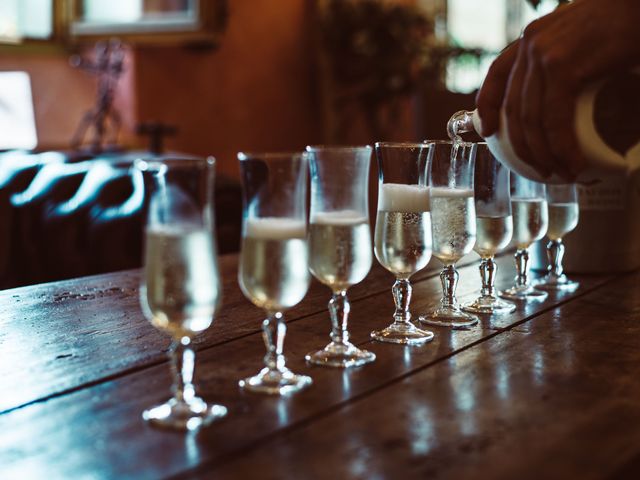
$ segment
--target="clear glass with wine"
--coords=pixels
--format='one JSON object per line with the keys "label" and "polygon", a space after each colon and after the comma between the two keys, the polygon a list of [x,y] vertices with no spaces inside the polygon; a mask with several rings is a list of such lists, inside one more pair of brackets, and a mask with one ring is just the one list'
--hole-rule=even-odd
{"label": "clear glass with wine", "polygon": [[432,228],[433,256],[439,259],[444,266],[440,276],[443,292],[440,307],[430,314],[419,317],[420,322],[428,324],[456,328],[467,328],[479,322],[477,317],[463,312],[455,296],[459,274],[454,266],[462,257],[471,252],[476,240],[476,229],[474,195],[474,166],[476,151],[476,143],[458,141],[429,141],[430,169],[429,179]]}
{"label": "clear glass with wine", "polygon": [[397,278],[391,290],[396,308],[392,324],[382,330],[371,332],[371,337],[378,341],[391,343],[417,345],[425,343],[433,339],[433,332],[416,327],[411,321],[411,314],[409,308],[412,292],[410,278],[413,274],[426,267],[431,257],[432,248],[428,182],[428,157],[429,146],[424,143],[380,143],[375,143],[375,152],[378,165],[379,183],[377,215],[374,242],[376,257],[381,265]]}
{"label": "clear glass with wine", "polygon": [[310,260],[310,270],[316,279],[331,289],[332,297],[328,306],[332,324],[331,341],[324,349],[305,355],[307,362],[317,365],[344,368],[362,365],[376,360],[373,353],[357,347],[349,341],[348,322],[351,308],[347,295],[348,288],[364,280],[372,265],[372,249],[368,207],[368,186],[371,146],[345,147],[308,147],[311,177],[311,197],[309,234]]}
{"label": "clear glass with wine", "polygon": [[239,153],[243,195],[243,230],[238,279],[242,292],[252,303],[266,312],[267,318],[262,322],[263,337],[267,352],[264,358],[264,368],[256,375],[240,380],[239,385],[246,390],[261,393],[283,395],[299,391],[311,385],[313,380],[308,376],[294,373],[286,366],[283,351],[287,326],[284,320],[284,312],[299,303],[306,295],[310,282],[307,234],[307,180],[308,165],[306,153],[276,153],[254,154]]}
{"label": "clear glass with wine", "polygon": [[549,295],[545,292],[533,288],[529,280],[529,248],[532,243],[541,239],[545,236],[548,226],[548,210],[545,185],[528,179],[511,171],[510,181],[513,228],[512,243],[516,248],[515,258],[517,273],[514,286],[501,292],[500,296],[509,299],[527,301],[542,301]]}
{"label": "clear glass with wine", "polygon": [[477,144],[474,180],[474,192],[476,216],[476,241],[473,250],[481,256],[481,262],[479,267],[482,283],[481,294],[477,299],[463,307],[464,311],[480,314],[503,314],[513,312],[516,308],[515,304],[502,300],[496,296],[494,284],[497,270],[497,265],[494,259],[495,255],[506,247],[510,243],[513,231],[513,223],[510,199],[510,172],[490,152],[485,142]]}
{"label": "clear glass with wine", "polygon": [[144,314],[154,327],[171,336],[172,342],[169,352],[174,379],[172,399],[143,411],[143,418],[154,425],[183,430],[195,430],[227,414],[227,409],[223,405],[208,404],[196,394],[193,382],[195,359],[192,341],[195,336],[210,327],[221,301],[221,291],[214,231],[213,200],[214,158],[192,158],[159,157],[148,160],[137,160],[136,166],[143,174],[150,199],[145,236],[144,270],[140,293],[141,306]]}
{"label": "clear glass with wine", "polygon": [[576,184],[567,184],[565,185],[546,185],[547,192],[548,214],[549,220],[547,234],[549,241],[546,246],[549,263],[548,272],[545,277],[535,284],[535,288],[549,291],[568,292],[574,291],[579,287],[579,283],[568,278],[564,273],[562,265],[565,249],[563,242],[564,236],[572,231],[577,227],[579,219],[579,208]]}

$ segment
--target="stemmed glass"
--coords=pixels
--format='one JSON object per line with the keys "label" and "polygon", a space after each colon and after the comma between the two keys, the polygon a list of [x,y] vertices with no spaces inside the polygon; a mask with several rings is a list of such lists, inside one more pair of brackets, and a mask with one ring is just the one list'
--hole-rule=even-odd
{"label": "stemmed glass", "polygon": [[513,224],[511,212],[509,170],[500,163],[489,150],[485,142],[477,144],[474,193],[476,214],[476,225],[477,235],[474,249],[481,257],[481,262],[479,267],[482,283],[481,295],[473,302],[464,306],[463,311],[481,314],[501,314],[513,312],[517,308],[515,304],[501,300],[495,294],[494,284],[497,268],[494,256],[508,245],[511,239],[513,231]]}
{"label": "stemmed glass", "polygon": [[474,196],[474,163],[476,152],[476,144],[462,141],[429,141],[430,165],[430,198],[432,222],[433,255],[443,263],[444,267],[440,275],[443,292],[440,307],[430,314],[419,318],[424,323],[455,328],[466,328],[478,323],[478,318],[463,312],[455,296],[459,275],[454,266],[461,258],[472,250],[476,239],[476,230]]}
{"label": "stemmed glass", "polygon": [[513,220],[513,231],[512,242],[517,248],[515,255],[517,273],[514,286],[499,293],[502,297],[515,300],[544,300],[548,295],[547,293],[533,288],[528,279],[529,261],[528,247],[534,242],[544,237],[548,226],[548,212],[545,189],[545,185],[525,178],[511,171],[511,200]]}
{"label": "stemmed glass", "polygon": [[570,292],[578,289],[579,283],[569,279],[563,272],[562,261],[565,249],[562,239],[568,233],[575,229],[579,220],[579,207],[577,199],[577,191],[575,184],[547,185],[548,214],[549,220],[547,234],[549,241],[546,247],[549,263],[548,272],[545,277],[535,284],[535,288],[552,291],[561,291]]}
{"label": "stemmed glass", "polygon": [[375,143],[375,149],[379,173],[379,189],[377,215],[375,233],[375,255],[382,266],[396,276],[392,291],[396,308],[392,324],[383,330],[371,332],[371,337],[378,341],[403,344],[422,344],[433,339],[433,332],[420,329],[410,322],[411,314],[409,310],[412,288],[409,280],[412,275],[426,266],[431,258],[431,219],[429,205],[429,193],[427,184],[428,164],[428,145],[423,143]]}
{"label": "stemmed glass", "polygon": [[136,167],[143,172],[145,184],[151,191],[145,238],[144,274],[140,290],[140,297],[143,313],[154,326],[172,337],[172,343],[169,351],[174,379],[173,392],[175,396],[166,402],[143,411],[143,418],[155,425],[185,430],[195,430],[226,414],[227,410],[224,406],[207,403],[196,395],[193,381],[195,353],[191,345],[193,337],[209,327],[220,304],[221,290],[215,243],[213,213],[213,192],[214,158],[159,158],[151,160],[137,160]]}
{"label": "stemmed glass", "polygon": [[240,387],[250,391],[272,394],[286,394],[296,392],[310,385],[313,381],[308,376],[295,374],[285,366],[283,351],[286,328],[283,312],[299,303],[306,294],[310,281],[308,269],[308,246],[306,238],[307,160],[305,153],[239,154],[243,192],[243,227],[239,274],[239,284],[245,296],[256,306],[266,311],[267,317],[262,323],[263,337],[267,351],[264,361],[265,367],[256,375],[239,381]]}
{"label": "stemmed glass", "polygon": [[349,341],[348,322],[350,307],[346,292],[349,287],[362,281],[368,273],[372,264],[372,254],[371,235],[368,216],[368,177],[371,154],[371,146],[357,147],[306,147],[310,155],[311,189],[310,228],[309,234],[310,250],[310,270],[319,281],[330,288],[333,294],[328,306],[332,324],[331,341],[324,349],[305,355],[306,360],[312,364],[344,368],[366,364],[375,360],[375,354],[358,348]]}

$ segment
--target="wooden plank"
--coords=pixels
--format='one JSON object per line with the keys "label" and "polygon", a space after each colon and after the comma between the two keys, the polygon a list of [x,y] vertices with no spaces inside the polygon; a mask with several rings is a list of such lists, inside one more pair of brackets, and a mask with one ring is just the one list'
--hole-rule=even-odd
{"label": "wooden plank", "polygon": [[[231,410],[228,418],[195,436],[188,436],[158,431],[145,425],[139,417],[142,409],[166,397],[169,390],[169,372],[166,364],[153,366],[55,398],[0,415],[0,477],[10,477],[25,472],[37,476],[46,472],[48,477],[72,478],[85,476],[153,478],[180,473],[202,464],[211,465],[252,448],[336,410],[357,399],[366,397],[477,343],[502,333],[503,329],[519,323],[540,311],[548,310],[558,304],[558,299],[530,307],[511,316],[500,327],[490,324],[459,332],[438,329],[436,339],[424,347],[409,347],[372,343],[368,339],[369,331],[389,323],[392,310],[389,279],[378,286],[385,291],[353,301],[351,332],[356,342],[365,344],[378,355],[377,363],[346,372],[304,365],[303,354],[323,345],[329,332],[327,313],[323,311],[296,319],[288,335],[286,349],[291,368],[313,375],[315,384],[311,389],[289,398],[271,398],[243,393],[237,387],[237,379],[258,371],[264,350],[260,336],[256,333],[202,350],[199,354],[197,375],[201,393],[208,399],[224,403]],[[416,283],[414,292],[415,310],[433,308],[438,301],[440,288],[439,279],[432,278]],[[468,296],[477,289],[477,274],[474,266],[463,272],[460,288],[462,296]],[[579,296],[607,281],[603,279],[587,280]],[[503,267],[499,282],[505,286],[510,283],[513,272]]]}
{"label": "wooden plank", "polygon": [[[12,362],[0,362],[0,413],[34,402],[113,378],[117,376],[165,362],[169,343],[166,336],[154,329],[142,316],[139,305],[138,288],[141,274],[137,271],[128,271],[0,291],[0,346],[6,358],[11,358]],[[237,284],[237,255],[221,256],[220,265],[223,288],[223,305],[212,327],[196,339],[196,347],[201,349],[259,332],[263,313],[244,298]],[[314,281],[304,301],[287,313],[287,319],[292,320],[324,311],[329,299],[328,289]],[[354,287],[350,295],[353,300],[384,291],[391,276],[376,263],[365,282]],[[433,268],[419,273],[416,278],[427,278],[436,274]],[[12,385],[8,390],[3,385]]]}
{"label": "wooden plank", "polygon": [[428,478],[432,479],[461,478],[533,479],[546,478],[568,479],[637,478],[640,473],[640,381],[640,274],[634,274],[528,321],[526,332],[511,330],[491,338],[385,388],[335,409],[297,429],[264,442],[225,465],[215,465],[201,474],[221,478],[240,478],[252,472],[261,472],[261,478]]}

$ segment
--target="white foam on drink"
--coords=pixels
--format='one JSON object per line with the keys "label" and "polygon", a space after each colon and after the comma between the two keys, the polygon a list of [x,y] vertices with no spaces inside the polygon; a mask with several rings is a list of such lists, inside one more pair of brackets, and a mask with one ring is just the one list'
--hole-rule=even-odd
{"label": "white foam on drink", "polygon": [[378,211],[416,213],[429,211],[430,207],[429,198],[429,188],[425,186],[388,183],[380,185],[378,201]]}
{"label": "white foam on drink", "polygon": [[260,218],[252,218],[247,220],[245,224],[245,237],[265,239],[275,239],[302,238],[306,237],[306,225],[304,221],[289,218],[269,217],[264,217]]}
{"label": "white foam on drink", "polygon": [[206,230],[202,225],[189,223],[171,223],[167,224],[153,224],[146,227],[146,233],[160,236],[175,237],[187,235],[199,232],[205,232]]}
{"label": "white foam on drink", "polygon": [[437,197],[438,198],[448,197],[451,198],[462,198],[473,197],[474,193],[473,189],[459,189],[444,187],[431,187],[431,193],[430,191],[431,198]]}
{"label": "white foam on drink", "polygon": [[353,210],[340,210],[342,211],[324,212],[318,212],[314,214],[311,223],[315,224],[332,225],[356,225],[368,222],[368,217],[365,216],[360,212]]}

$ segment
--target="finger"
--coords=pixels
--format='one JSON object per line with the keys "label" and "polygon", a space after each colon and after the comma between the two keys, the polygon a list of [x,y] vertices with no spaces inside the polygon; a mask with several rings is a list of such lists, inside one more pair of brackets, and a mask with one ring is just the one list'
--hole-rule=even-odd
{"label": "finger", "polygon": [[545,100],[543,106],[543,126],[546,140],[553,155],[559,163],[553,167],[565,180],[572,182],[580,171],[584,169],[585,162],[578,144],[575,132],[574,120],[576,99],[575,94],[568,88],[560,84],[553,86],[546,82]]}
{"label": "finger", "polygon": [[534,55],[529,52],[528,68],[524,80],[521,102],[521,110],[522,120],[525,127],[524,132],[524,139],[532,156],[532,166],[541,173],[544,177],[548,177],[554,169],[554,165],[558,163],[547,143],[542,124],[541,111],[544,93],[543,76],[538,62]]}
{"label": "finger", "polygon": [[517,55],[519,42],[516,41],[507,47],[496,59],[491,66],[476,97],[476,105],[482,121],[482,130],[480,133],[484,138],[496,132],[499,126],[500,109],[503,102],[506,87],[512,67]]}

